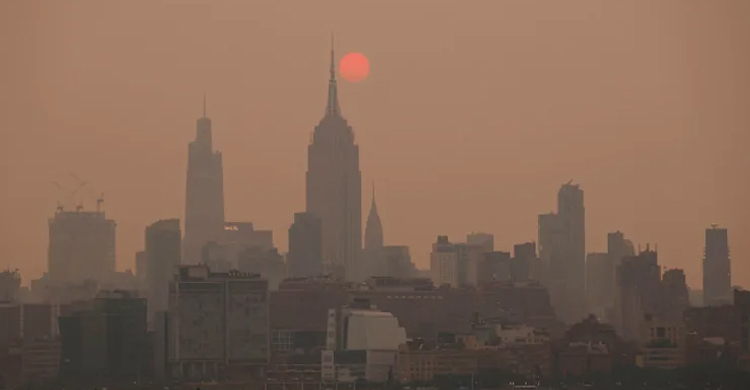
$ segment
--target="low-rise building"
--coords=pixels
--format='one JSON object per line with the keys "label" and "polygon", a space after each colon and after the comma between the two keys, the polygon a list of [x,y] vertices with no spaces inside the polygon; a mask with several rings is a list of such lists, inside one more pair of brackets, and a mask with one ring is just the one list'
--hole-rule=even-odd
{"label": "low-rise building", "polygon": [[640,353],[636,357],[636,364],[641,367],[647,368],[668,369],[672,369],[684,366],[686,359],[686,336],[684,324],[680,322],[666,320],[650,316],[646,316],[642,330],[641,337]]}
{"label": "low-rise building", "polygon": [[406,342],[406,335],[404,329],[399,326],[398,319],[391,313],[380,311],[366,300],[355,300],[349,305],[341,308],[329,310],[326,349],[322,351],[321,362],[321,372],[322,380],[326,382],[354,382],[358,380],[365,380],[371,382],[385,382],[392,378],[396,362],[396,353],[400,345]]}
{"label": "low-rise building", "polygon": [[267,280],[257,275],[232,271],[228,273],[212,273],[207,266],[180,266],[178,274],[170,286],[170,300],[168,318],[168,365],[172,377],[187,380],[204,379],[222,379],[237,367],[244,372],[256,372],[269,361],[269,312]]}

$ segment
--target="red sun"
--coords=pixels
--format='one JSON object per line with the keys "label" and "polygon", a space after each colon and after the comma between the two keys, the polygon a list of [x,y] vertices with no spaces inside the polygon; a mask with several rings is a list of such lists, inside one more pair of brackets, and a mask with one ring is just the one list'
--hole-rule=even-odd
{"label": "red sun", "polygon": [[342,77],[349,82],[356,83],[364,80],[368,76],[370,69],[369,61],[363,54],[356,52],[347,53],[340,61],[339,66],[339,71]]}

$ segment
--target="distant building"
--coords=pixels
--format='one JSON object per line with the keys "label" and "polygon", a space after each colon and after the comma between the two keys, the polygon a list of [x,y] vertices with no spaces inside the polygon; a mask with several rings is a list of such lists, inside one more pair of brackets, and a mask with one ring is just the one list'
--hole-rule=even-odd
{"label": "distant building", "polygon": [[392,314],[378,310],[366,300],[360,301],[355,301],[347,307],[329,310],[326,350],[322,351],[322,378],[324,382],[355,382],[359,380],[365,380],[371,382],[387,382],[393,375],[396,364],[396,353],[400,345],[406,342],[406,337],[404,329],[400,327],[397,318]]}
{"label": "distant building", "polygon": [[478,283],[481,284],[489,283],[495,281],[513,281],[513,276],[511,260],[511,256],[510,252],[494,251],[491,252],[483,253],[477,267],[477,273]]}
{"label": "distant building", "polygon": [[564,256],[565,268],[563,273],[566,285],[562,292],[564,296],[565,302],[560,309],[562,318],[570,322],[578,320],[586,314],[585,299],[585,259],[586,255],[585,244],[585,213],[583,192],[578,185],[564,184],[558,192],[558,214],[564,226],[566,252]]}
{"label": "distant building", "polygon": [[169,371],[172,377],[182,380],[213,380],[226,377],[227,373],[239,367],[242,372],[257,372],[259,368],[268,363],[270,350],[268,281],[259,276],[235,271],[227,273],[212,273],[207,266],[181,266],[175,279],[170,286],[170,299],[168,319],[168,338],[167,342]]}
{"label": "distant building", "polygon": [[533,242],[528,242],[514,245],[513,252],[513,257],[511,261],[511,269],[512,279],[518,281],[523,281],[531,279],[538,280],[538,279],[534,277],[536,267],[539,268],[536,251],[536,244]]}
{"label": "distant building", "polygon": [[49,220],[49,233],[48,266],[50,281],[54,284],[81,283],[89,279],[100,281],[107,280],[111,273],[115,272],[115,221],[106,218],[104,212],[74,211],[68,211],[58,210],[53,218]]}
{"label": "distant building", "polygon": [[685,365],[686,357],[686,334],[684,325],[681,321],[669,320],[665,320],[657,317],[647,316],[642,325],[641,334],[640,353],[637,357],[636,362],[638,366],[646,368],[665,369],[674,369]]}
{"label": "distant building", "polygon": [[614,290],[612,284],[613,280],[612,276],[613,270],[608,253],[588,253],[586,263],[586,279],[587,305],[591,312],[595,313],[602,318],[606,307],[612,304],[612,300],[609,299],[610,290]]}
{"label": "distant building", "polygon": [[458,287],[461,282],[459,274],[459,260],[455,245],[448,241],[448,236],[439,236],[434,244],[430,257],[430,269],[433,282],[437,285],[448,285],[452,287]]}
{"label": "distant building", "polygon": [[383,276],[401,278],[411,278],[417,276],[417,269],[413,262],[412,262],[408,246],[399,246],[391,245],[381,248],[381,260],[382,262],[379,268],[380,272],[376,276]]}
{"label": "distant building", "polygon": [[322,244],[322,227],[320,218],[310,213],[295,213],[294,218],[294,222],[289,229],[289,250],[287,257],[288,273],[290,277],[309,277],[321,275],[323,273]]}
{"label": "distant building", "polygon": [[0,273],[0,303],[17,303],[19,299],[19,294],[21,282],[21,274],[16,270],[13,271],[7,270]]}
{"label": "distant building", "polygon": [[705,254],[703,262],[703,279],[704,305],[718,305],[727,303],[731,301],[731,265],[729,253],[728,236],[727,229],[719,228],[715,225],[705,231]]}
{"label": "distant building", "polygon": [[661,274],[657,253],[647,246],[646,251],[641,252],[638,256],[624,258],[617,270],[617,294],[615,304],[615,323],[620,333],[624,339],[632,341],[637,340],[642,335],[641,331],[643,319],[646,314],[653,315],[658,312]]}
{"label": "distant building", "polygon": [[48,340],[54,340],[58,335],[58,318],[61,312],[60,306],[55,304],[18,304],[0,303],[0,349],[4,346],[26,342]]}
{"label": "distant building", "polygon": [[148,265],[147,256],[145,251],[137,251],[135,255],[135,275],[140,285],[141,290],[145,287],[147,280]]}
{"label": "distant building", "polygon": [[218,239],[206,243],[202,249],[202,254],[201,263],[208,265],[213,272],[227,272],[230,270],[239,268],[239,258],[241,254],[249,248],[254,248],[261,251],[269,251],[274,248],[273,239],[273,232],[270,230],[256,230],[251,222],[225,222],[223,228],[223,230]]}
{"label": "distant building", "polygon": [[327,102],[324,116],[313,132],[311,142],[308,147],[308,168],[306,176],[306,211],[318,216],[322,220],[323,243],[323,261],[328,269],[342,269],[348,281],[355,279],[359,270],[359,260],[362,249],[361,174],[359,166],[359,150],[352,128],[342,116],[339,105],[333,48],[332,48]]}
{"label": "distant building", "polygon": [[485,253],[494,251],[494,235],[487,233],[475,232],[467,235],[466,241],[468,245],[479,247],[481,252]]}
{"label": "distant building", "polygon": [[184,264],[198,264],[201,260],[202,247],[209,242],[218,240],[222,233],[222,227],[224,223],[224,202],[222,153],[214,151],[212,141],[212,120],[206,116],[205,95],[203,116],[196,121],[196,138],[188,146],[188,158],[185,205],[185,233],[183,245]]}
{"label": "distant building", "polygon": [[384,271],[384,255],[383,251],[384,243],[384,236],[382,224],[378,212],[375,200],[374,186],[373,188],[372,200],[366,224],[364,240],[364,247],[360,269],[360,279],[364,279],[368,277],[377,276],[382,276]]}
{"label": "distant building", "polygon": [[658,308],[658,314],[668,318],[682,318],[685,310],[690,307],[689,290],[686,281],[685,271],[681,269],[669,269],[664,272],[662,277],[660,295],[661,302],[660,303],[661,307]]}
{"label": "distant building", "polygon": [[259,274],[268,281],[268,286],[270,290],[276,290],[283,279],[286,279],[286,267],[283,258],[276,248],[266,249],[259,247],[248,247],[239,254],[238,263],[238,270],[245,273],[254,274]]}
{"label": "distant building", "polygon": [[636,255],[633,243],[629,240],[625,238],[624,233],[617,231],[618,232],[608,233],[607,242],[607,248],[608,266],[611,267],[603,277],[602,283],[607,286],[605,296],[606,301],[611,305],[614,302],[616,294],[616,270],[621,264],[623,259],[627,257],[631,257]]}
{"label": "distant building", "polygon": [[147,300],[139,297],[135,292],[118,291],[103,291],[92,301],[78,302],[69,309],[69,313],[60,318],[62,364],[60,378],[66,383],[74,385],[101,385],[116,382],[131,382],[137,380],[146,367],[148,353],[146,341],[147,327]]}
{"label": "distant building", "polygon": [[146,275],[146,290],[148,299],[149,319],[153,319],[153,313],[167,311],[169,299],[169,284],[176,271],[176,267],[181,264],[181,238],[180,223],[178,219],[159,220],[147,227],[145,231]]}

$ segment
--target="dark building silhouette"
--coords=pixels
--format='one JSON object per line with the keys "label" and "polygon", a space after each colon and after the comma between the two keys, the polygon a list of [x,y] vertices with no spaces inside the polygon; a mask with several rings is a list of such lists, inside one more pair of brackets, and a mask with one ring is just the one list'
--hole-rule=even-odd
{"label": "dark building silhouette", "polygon": [[567,299],[567,304],[563,306],[563,316],[573,321],[579,320],[585,316],[585,259],[586,255],[585,246],[585,213],[583,192],[578,185],[564,184],[558,192],[558,211],[566,236],[567,252],[565,257],[566,269],[564,276],[566,284],[565,294]]}
{"label": "dark building silhouette", "polygon": [[659,314],[665,317],[676,319],[681,319],[685,310],[690,307],[688,287],[686,281],[686,276],[684,270],[680,269],[669,269],[662,274],[660,300]]}
{"label": "dark building silhouette", "polygon": [[383,230],[376,204],[374,187],[373,189],[371,205],[367,220],[365,232],[365,242],[364,249],[378,249],[383,247],[384,243],[384,237]]}
{"label": "dark building silhouette", "polygon": [[261,247],[247,247],[238,254],[238,270],[245,273],[262,275],[268,282],[268,288],[272,290],[276,290],[279,284],[286,276],[286,268],[282,257],[277,248],[266,249]]}
{"label": "dark building silhouette", "polygon": [[166,311],[168,307],[169,293],[169,284],[172,279],[177,267],[181,264],[181,236],[179,219],[159,220],[145,229],[145,247],[147,267],[146,288],[149,306],[149,319],[154,318],[152,313]]}
{"label": "dark building silhouette", "polygon": [[731,266],[729,254],[728,237],[728,233],[727,229],[719,228],[715,225],[705,231],[705,254],[703,262],[703,279],[704,305],[717,305],[731,302]]}
{"label": "dark building silhouette", "polygon": [[645,316],[657,314],[660,294],[661,271],[658,262],[658,255],[648,247],[638,255],[624,258],[617,270],[617,294],[615,304],[615,323],[620,334],[627,340],[638,340]]}
{"label": "dark building silhouette", "polygon": [[514,245],[513,252],[513,257],[511,261],[511,275],[513,280],[520,281],[525,281],[531,279],[532,272],[532,268],[536,260],[536,244],[533,242],[529,242],[525,243]]}
{"label": "dark building silhouette", "polygon": [[494,251],[494,237],[492,234],[479,232],[474,232],[467,235],[466,243],[469,245],[481,247],[481,252],[486,253]]}
{"label": "dark building silhouette", "polygon": [[585,303],[585,277],[586,273],[585,264],[585,213],[583,192],[578,184],[565,183],[558,192],[558,210],[556,214],[552,213],[539,216],[539,232],[540,258],[543,266],[548,268],[543,282],[549,287],[556,311],[565,322],[574,323],[584,318],[586,310]]}
{"label": "dark building silhouette", "polygon": [[416,267],[411,260],[410,254],[408,246],[402,246],[390,245],[382,247],[380,260],[382,261],[381,266],[378,273],[382,276],[398,278],[412,278],[416,276],[417,272]]}
{"label": "dark building silhouette", "polygon": [[196,264],[200,262],[203,246],[208,242],[218,240],[223,232],[224,218],[224,207],[222,153],[213,150],[212,139],[212,121],[206,116],[204,95],[204,109],[203,116],[197,120],[196,128],[197,132],[195,140],[190,143],[188,149],[188,160],[186,190],[185,219],[185,232],[183,254],[185,264]]}
{"label": "dark building silhouette", "polygon": [[617,268],[621,265],[622,259],[631,256],[635,256],[635,252],[634,247],[631,241],[625,238],[624,233],[617,231],[618,232],[608,233],[607,248],[607,266],[609,269],[604,276],[603,285],[606,286],[605,292],[607,302],[612,303],[614,300],[616,293],[615,287],[616,283],[615,276]]}
{"label": "dark building silhouette", "polygon": [[602,318],[606,306],[610,305],[613,301],[608,298],[609,291],[615,289],[608,283],[613,283],[614,277],[609,276],[613,271],[607,253],[588,253],[586,261],[586,283],[587,305],[590,312]]}
{"label": "dark building silhouette", "polygon": [[355,278],[358,271],[358,261],[362,249],[361,174],[359,168],[359,148],[356,144],[353,131],[341,114],[338,100],[333,47],[331,57],[330,75],[327,104],[324,116],[315,128],[308,150],[308,170],[306,176],[306,210],[321,218],[323,237],[323,260],[325,265],[334,268],[343,268],[347,278]]}
{"label": "dark building silhouette", "polygon": [[483,284],[495,281],[509,281],[513,280],[512,265],[511,255],[509,252],[495,251],[483,253],[479,261],[477,272],[478,284]]}
{"label": "dark building silhouette", "polygon": [[69,383],[93,384],[130,383],[139,378],[145,367],[147,356],[146,340],[147,328],[146,319],[147,315],[146,300],[138,297],[134,293],[119,291],[104,291],[93,301],[77,303],[68,314],[59,318],[61,338],[61,357],[60,376],[63,381]]}
{"label": "dark building silhouette", "polygon": [[322,228],[320,218],[310,213],[295,213],[294,218],[294,222],[289,229],[289,251],[287,255],[287,261],[288,273],[290,277],[309,277],[319,275],[323,273],[322,256]]}
{"label": "dark building silhouette", "polygon": [[53,284],[72,283],[80,283],[88,279],[99,281],[107,280],[115,271],[115,222],[106,218],[104,212],[96,211],[92,212],[80,210],[71,211],[58,210],[53,218],[49,220],[48,270],[50,280]]}
{"label": "dark building silhouette", "polygon": [[560,219],[558,215],[554,213],[546,213],[538,216],[538,230],[539,256],[541,269],[539,273],[539,280],[542,284],[551,289],[557,281],[557,278],[552,278],[553,274],[558,274],[562,271],[564,262],[562,258],[565,254],[565,248],[564,243],[565,233]]}
{"label": "dark building silhouette", "polygon": [[366,223],[364,241],[364,249],[360,271],[359,279],[363,279],[372,276],[383,275],[383,269],[384,255],[383,251],[384,245],[384,238],[383,229],[376,205],[374,186],[373,188],[372,199],[370,209]]}
{"label": "dark building silhouette", "polygon": [[18,301],[21,282],[21,276],[18,270],[7,270],[0,273],[0,303],[15,303]]}

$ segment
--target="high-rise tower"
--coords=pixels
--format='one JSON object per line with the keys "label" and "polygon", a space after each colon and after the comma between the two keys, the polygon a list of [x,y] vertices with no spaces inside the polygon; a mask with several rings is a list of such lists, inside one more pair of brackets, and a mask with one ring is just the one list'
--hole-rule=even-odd
{"label": "high-rise tower", "polygon": [[579,186],[568,183],[563,185],[558,192],[558,213],[539,215],[539,253],[540,261],[544,270],[542,281],[550,290],[556,311],[561,319],[569,323],[578,322],[585,314],[585,292],[586,266],[585,237],[585,214],[583,192]]}
{"label": "high-rise tower", "polygon": [[376,204],[374,186],[373,189],[371,204],[365,227],[364,246],[360,275],[361,278],[384,275],[383,253],[384,241],[383,230]]}
{"label": "high-rise tower", "polygon": [[204,103],[203,116],[197,120],[196,128],[197,132],[195,140],[190,143],[188,149],[188,160],[186,194],[184,235],[183,248],[183,264],[196,264],[200,262],[203,245],[210,241],[217,240],[223,231],[224,216],[223,173],[221,153],[212,149],[212,122],[206,115],[206,103],[204,94]]}
{"label": "high-rise tower", "polygon": [[585,277],[586,273],[585,224],[584,194],[580,186],[569,183],[563,185],[558,192],[558,213],[565,235],[565,243],[566,249],[564,257],[565,267],[564,279],[565,283],[565,295],[567,316],[563,313],[563,317],[568,317],[573,321],[580,319],[586,314],[585,305]]}
{"label": "high-rise tower", "polygon": [[328,90],[328,98],[324,116],[314,130],[312,141],[308,147],[308,170],[306,176],[306,205],[307,211],[321,218],[323,237],[323,260],[328,269],[343,273],[348,278],[354,278],[358,270],[358,260],[362,249],[361,204],[361,174],[359,168],[359,149],[355,142],[353,131],[341,114],[338,101],[333,46],[331,54],[330,76]]}
{"label": "high-rise tower", "polygon": [[379,249],[383,247],[384,243],[383,229],[376,205],[374,186],[373,189],[371,204],[366,224],[365,233],[365,238],[364,249]]}
{"label": "high-rise tower", "polygon": [[731,283],[731,267],[728,242],[728,230],[714,225],[710,228],[706,229],[705,236],[705,256],[703,262],[703,280],[704,302],[707,305],[717,305],[730,303],[732,298]]}
{"label": "high-rise tower", "polygon": [[104,212],[98,211],[93,212],[80,210],[72,211],[59,210],[49,222],[48,268],[50,280],[56,283],[80,283],[88,279],[95,280],[100,282],[108,280],[114,274],[116,261],[115,252],[115,235],[116,225],[114,221],[106,218]]}

